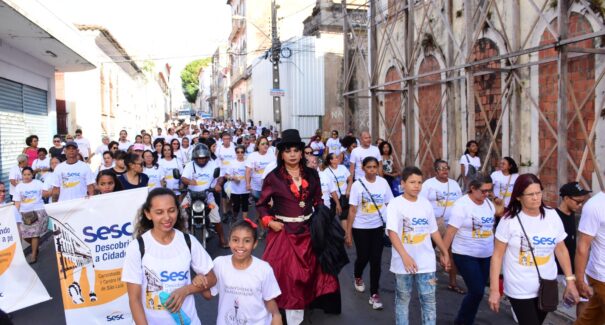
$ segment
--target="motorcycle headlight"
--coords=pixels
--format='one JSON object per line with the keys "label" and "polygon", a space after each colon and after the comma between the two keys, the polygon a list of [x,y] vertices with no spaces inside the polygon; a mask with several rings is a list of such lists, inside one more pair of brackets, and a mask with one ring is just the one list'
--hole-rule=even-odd
{"label": "motorcycle headlight", "polygon": [[192,206],[193,211],[197,213],[201,213],[205,208],[205,205],[203,201],[197,200],[199,201],[195,201]]}

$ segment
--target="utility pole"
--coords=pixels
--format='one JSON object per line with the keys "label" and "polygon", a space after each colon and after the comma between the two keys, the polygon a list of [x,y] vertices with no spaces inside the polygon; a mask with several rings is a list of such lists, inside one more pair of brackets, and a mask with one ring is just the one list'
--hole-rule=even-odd
{"label": "utility pole", "polygon": [[375,88],[373,88],[378,82],[376,74],[376,69],[378,60],[377,43],[378,39],[377,32],[376,19],[377,11],[376,0],[370,0],[370,28],[368,38],[369,36],[369,65],[368,70],[370,74],[368,82],[370,89],[369,93],[370,99],[370,115],[369,113],[370,119],[370,133],[373,139],[377,139],[379,132],[379,112],[378,95]]}
{"label": "utility pole", "polygon": [[[279,39],[277,28],[277,11],[276,0],[272,0],[271,16],[272,30],[272,40],[271,55],[273,83],[273,89],[280,89],[280,78],[279,67],[281,47],[281,43]],[[274,121],[279,125],[278,129],[281,133],[282,129],[281,96],[273,96],[273,107]]]}
{"label": "utility pole", "polygon": [[[342,80],[344,80],[342,92],[343,94],[349,90],[348,83],[348,72],[350,67],[349,60],[349,41],[348,37],[349,31],[348,21],[347,0],[342,0],[341,4],[342,8],[343,20],[343,63]],[[349,123],[350,119],[349,97],[343,95],[343,120],[344,126],[343,133],[347,134],[346,133],[351,127]]]}

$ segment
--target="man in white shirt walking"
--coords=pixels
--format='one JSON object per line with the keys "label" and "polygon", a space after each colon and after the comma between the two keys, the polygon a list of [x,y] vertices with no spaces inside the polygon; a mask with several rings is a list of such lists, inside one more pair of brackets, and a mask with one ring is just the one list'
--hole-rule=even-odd
{"label": "man in white shirt walking", "polygon": [[350,172],[354,179],[364,178],[365,174],[362,168],[362,161],[367,157],[371,156],[376,158],[379,161],[378,172],[381,177],[383,174],[382,157],[378,148],[372,145],[372,138],[368,131],[363,131],[360,137],[361,139],[360,146],[356,148],[351,152],[350,161]]}
{"label": "man in white shirt walking", "polygon": [[76,138],[75,136],[75,141],[78,145],[78,149],[84,160],[84,162],[90,163],[90,158],[92,157],[91,146],[89,140],[83,137],[81,129],[77,129],[75,132]]}
{"label": "man in white shirt walking", "polygon": [[605,324],[605,208],[605,191],[601,191],[586,202],[582,210],[580,222],[578,228],[578,239],[576,251],[575,264],[576,279],[578,290],[581,296],[585,298],[590,298],[584,310],[575,323],[576,325]]}
{"label": "man in white shirt walking", "polygon": [[63,201],[73,199],[82,198],[87,195],[91,196],[94,195],[94,185],[95,181],[91,170],[88,164],[78,160],[78,144],[74,141],[67,141],[65,147],[66,160],[57,166],[54,172],[55,181],[52,192],[53,202]]}

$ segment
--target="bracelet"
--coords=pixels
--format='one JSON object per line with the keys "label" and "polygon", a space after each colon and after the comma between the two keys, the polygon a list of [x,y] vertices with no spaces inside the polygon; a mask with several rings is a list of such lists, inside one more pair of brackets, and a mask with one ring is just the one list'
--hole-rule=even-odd
{"label": "bracelet", "polygon": [[265,228],[267,228],[270,222],[273,221],[274,221],[274,217],[270,216],[265,216],[261,218],[262,223]]}
{"label": "bracelet", "polygon": [[576,276],[574,275],[570,275],[572,276],[566,276],[565,279],[567,281],[576,281]]}

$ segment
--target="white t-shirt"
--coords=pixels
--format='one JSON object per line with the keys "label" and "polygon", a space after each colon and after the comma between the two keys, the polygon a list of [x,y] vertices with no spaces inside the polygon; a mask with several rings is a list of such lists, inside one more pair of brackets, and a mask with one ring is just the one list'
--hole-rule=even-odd
{"label": "white t-shirt", "polygon": [[322,171],[318,171],[320,178],[320,182],[322,193],[322,199],[326,207],[330,208],[331,206],[330,197],[331,199],[331,193],[339,191],[338,190],[335,183],[331,178],[333,178],[329,171],[326,170]]}
{"label": "white t-shirt", "polygon": [[257,191],[261,191],[266,167],[271,163],[276,161],[276,157],[268,152],[262,155],[258,152],[254,152],[250,154],[246,161],[246,167],[251,169],[251,189]]}
{"label": "white t-shirt", "polygon": [[188,163],[192,160],[191,158],[192,150],[193,150],[192,146],[190,146],[186,148],[181,147],[180,151],[181,153],[181,158],[184,165]]}
{"label": "white t-shirt", "polygon": [[44,210],[44,203],[42,199],[43,183],[40,181],[35,179],[28,183],[24,183],[22,182],[17,185],[15,190],[15,194],[12,199],[16,202],[20,202],[20,212],[27,212],[39,210]]}
{"label": "white t-shirt", "polygon": [[183,151],[180,149],[176,151],[173,151],[173,153],[177,162],[180,166],[184,166],[185,164],[183,158]]}
{"label": "white t-shirt", "polygon": [[[516,299],[528,299],[538,297],[539,279],[531,253],[528,242],[516,217],[514,218],[503,218],[498,225],[495,236],[500,241],[507,244],[506,250],[503,261],[504,291],[506,295]],[[528,216],[522,212],[518,214],[531,242],[542,278],[547,279],[555,279],[557,275],[557,269],[555,261],[554,251],[557,244],[567,237],[561,220],[554,209],[545,209],[545,218]]]}
{"label": "white t-shirt", "polygon": [[214,272],[217,278],[217,284],[210,289],[213,296],[219,295],[218,313],[216,323],[222,325],[240,324],[259,325],[269,325],[272,319],[264,303],[273,299],[279,296],[281,292],[273,271],[270,265],[264,261],[252,256],[252,262],[248,268],[244,270],[240,270],[233,267],[232,256],[219,256],[214,261]]}
{"label": "white t-shirt", "polygon": [[492,178],[493,186],[494,186],[493,191],[494,194],[497,198],[504,199],[504,204],[506,208],[510,201],[511,196],[512,192],[515,182],[519,175],[518,173],[506,176],[500,171],[495,171],[489,176]]}
{"label": "white t-shirt", "polygon": [[449,179],[447,183],[443,183],[434,177],[425,181],[422,185],[422,189],[419,195],[425,197],[431,203],[436,218],[440,218],[443,216],[445,223],[447,224],[451,215],[454,202],[462,196],[462,192],[460,187],[456,181]]}
{"label": "white t-shirt", "polygon": [[169,161],[163,158],[158,161],[159,166],[163,171],[166,182],[166,188],[170,189],[174,191],[178,194],[179,193],[179,188],[180,180],[173,177],[173,169],[178,169],[182,174],[183,170],[182,165],[179,164],[177,159],[175,157]]}
{"label": "white t-shirt", "polygon": [[95,152],[96,155],[101,156],[104,152],[109,150],[108,147],[108,145],[103,144],[99,146],[98,146]]}
{"label": "white t-shirt", "polygon": [[[17,165],[18,166],[14,166],[10,169],[9,176],[9,180],[16,180],[18,184],[22,179],[22,173],[21,168]],[[11,182],[9,185],[9,194],[13,196],[15,195],[15,186],[13,186]]]}
{"label": "white t-shirt", "polygon": [[82,158],[87,159],[89,155],[89,151],[91,148],[91,146],[89,140],[85,138],[75,138],[74,142],[75,141],[78,145],[78,147],[79,153],[84,157]]}
{"label": "white t-shirt", "polygon": [[54,187],[60,188],[60,193],[58,201],[63,201],[85,197],[87,194],[87,186],[95,183],[94,175],[88,165],[80,160],[73,164],[68,164],[67,161],[60,163],[54,171]]}
{"label": "white t-shirt", "polygon": [[164,169],[158,166],[157,168],[155,167],[149,168],[145,167],[143,171],[143,173],[147,175],[149,178],[148,183],[148,187],[150,191],[156,188],[158,188],[162,187],[161,181],[165,178],[166,174]]}
{"label": "white t-shirt", "polygon": [[462,155],[460,160],[460,164],[465,166],[465,176],[468,175],[469,168],[468,167],[470,161],[470,165],[473,165],[476,169],[478,171],[480,170],[481,164],[480,158],[477,156],[473,157],[469,154],[464,154],[466,155]]}
{"label": "white t-shirt", "polygon": [[325,149],[325,145],[320,141],[313,141],[310,145],[313,151],[313,155],[317,156],[319,155],[321,150]]}
{"label": "white t-shirt", "polygon": [[123,142],[119,140],[118,143],[118,149],[123,151],[127,152],[129,147],[132,145],[130,141],[126,140],[127,141]]}
{"label": "white t-shirt", "polygon": [[196,183],[193,185],[188,185],[189,190],[194,191],[203,191],[210,188],[213,184],[214,178],[214,172],[216,168],[216,164],[212,161],[208,161],[204,167],[201,167],[194,162],[191,162],[185,166],[182,176]]}
{"label": "white t-shirt", "polygon": [[246,154],[248,155],[252,154],[255,150],[256,146],[255,147],[255,143],[250,143],[246,148]]}
{"label": "white t-shirt", "polygon": [[582,210],[581,218],[579,224],[578,231],[590,236],[593,236],[594,238],[591,244],[591,249],[586,271],[587,275],[601,282],[605,282],[605,198],[605,194],[602,190],[587,201]]}
{"label": "white t-shirt", "polygon": [[329,150],[329,153],[333,153],[337,155],[340,154],[342,146],[340,141],[341,140],[337,138],[335,139],[333,138],[329,138],[326,142],[326,146]]}
{"label": "white t-shirt", "polygon": [[[43,160],[37,159],[34,160],[31,167],[35,172],[36,169],[49,168],[50,168],[50,161],[51,159],[47,157],[47,158]],[[40,172],[43,178],[49,172]]]}
{"label": "white t-shirt", "polygon": [[448,226],[452,226],[458,229],[452,243],[452,252],[457,254],[480,258],[486,258],[493,256],[494,242],[493,233],[495,221],[494,215],[495,211],[493,204],[487,198],[482,205],[478,205],[472,201],[467,194],[457,200],[453,206]]}
{"label": "white t-shirt", "polygon": [[[431,234],[438,230],[433,210],[430,203],[423,197],[419,196],[415,202],[409,201],[402,196],[398,196],[391,201],[387,208],[387,216],[386,229],[397,233],[406,251],[414,260],[418,267],[417,273],[426,273],[435,272],[436,268],[435,252],[432,246],[431,238]],[[392,253],[390,271],[397,274],[409,274],[405,269],[402,258],[396,250],[392,247]]]}
{"label": "white t-shirt", "polygon": [[222,176],[226,172],[227,168],[229,168],[232,161],[236,160],[235,146],[232,142],[229,147],[225,148],[222,144],[219,147],[218,145],[215,153],[219,162],[219,166],[221,170]]}
{"label": "white t-shirt", "polygon": [[[351,189],[349,199],[349,204],[357,207],[356,214],[352,227],[358,229],[372,229],[381,227],[386,220],[386,210],[385,205],[389,203],[394,197],[386,180],[377,175],[374,183],[370,183],[364,177],[363,182],[368,190],[367,192],[360,182],[360,179],[354,182]],[[369,190],[382,216],[382,219],[368,193]]]}
{"label": "white t-shirt", "polygon": [[231,194],[241,194],[250,193],[246,189],[246,182],[245,178],[246,172],[246,161],[241,161],[235,160],[231,162],[230,166],[227,170],[226,174],[235,178],[231,182]]}
{"label": "white t-shirt", "polygon": [[349,171],[346,167],[342,165],[338,165],[337,169],[335,170],[330,167],[326,168],[324,171],[336,185],[340,188],[340,193],[337,187],[336,191],[338,196],[340,199],[341,194],[344,195],[346,194],[347,186],[348,186],[347,181],[350,175]]}
{"label": "white t-shirt", "polygon": [[[54,172],[49,172],[45,175],[43,183],[43,190],[46,191],[52,191],[55,183],[56,181],[55,179],[56,177]],[[52,196],[48,198],[48,203],[54,203],[53,200]]]}
{"label": "white t-shirt", "polygon": [[[191,251],[187,246],[182,232],[175,230],[175,235],[171,243],[167,245],[160,244],[152,236],[149,230],[142,235],[145,246],[145,253],[141,261],[138,240],[132,240],[127,248],[123,266],[121,281],[141,285],[142,302],[148,324],[174,324],[174,320],[170,314],[161,304],[159,297],[161,291],[168,293],[191,283],[190,267],[198,274],[208,274],[213,268],[212,259],[194,236],[190,236],[191,242]],[[194,295],[188,295],[182,305],[181,310],[191,319],[192,324],[201,325],[195,306]]]}
{"label": "white t-shirt", "polygon": [[355,176],[354,174],[355,179],[363,178],[366,175],[362,168],[362,163],[365,158],[371,156],[376,158],[379,162],[382,161],[382,157],[380,154],[379,149],[375,146],[371,145],[367,149],[360,146],[356,147],[351,153],[350,158],[350,163],[355,164]]}

